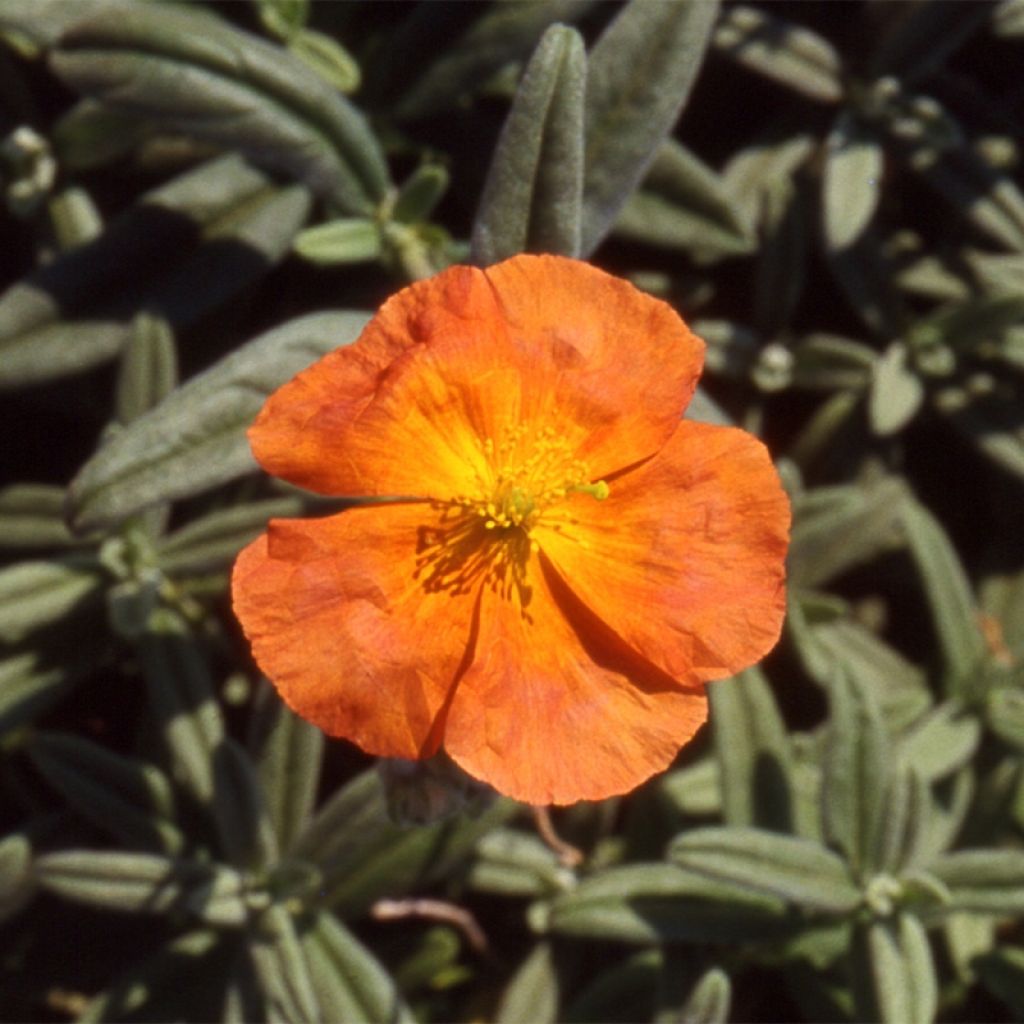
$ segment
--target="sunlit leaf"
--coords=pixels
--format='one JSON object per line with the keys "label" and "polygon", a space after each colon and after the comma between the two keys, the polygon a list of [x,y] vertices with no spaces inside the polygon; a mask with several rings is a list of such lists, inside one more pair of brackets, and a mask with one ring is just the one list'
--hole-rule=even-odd
{"label": "sunlit leaf", "polygon": [[583,116],[586,64],[582,39],[573,28],[552,25],[544,35],[525,71],[494,153],[473,229],[473,260],[484,267],[520,252],[550,252],[577,257],[580,247],[584,131]]}

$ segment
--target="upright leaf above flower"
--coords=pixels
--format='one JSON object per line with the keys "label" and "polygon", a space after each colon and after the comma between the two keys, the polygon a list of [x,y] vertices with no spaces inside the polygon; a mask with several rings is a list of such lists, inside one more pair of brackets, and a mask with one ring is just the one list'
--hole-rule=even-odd
{"label": "upright leaf above flower", "polygon": [[383,306],[356,343],[326,356],[271,395],[249,433],[254,453],[268,472],[323,494],[393,498],[317,520],[277,520],[238,557],[233,578],[234,606],[257,661],[295,712],[375,755],[416,759],[444,750],[469,774],[522,801],[561,804],[625,793],[670,763],[707,717],[703,683],[732,674],[761,658],[776,642],[782,622],[789,507],[764,445],[743,431],[680,420],[701,371],[704,347],[669,306],[584,263],[555,256],[518,256],[485,270],[459,266],[400,291]]}

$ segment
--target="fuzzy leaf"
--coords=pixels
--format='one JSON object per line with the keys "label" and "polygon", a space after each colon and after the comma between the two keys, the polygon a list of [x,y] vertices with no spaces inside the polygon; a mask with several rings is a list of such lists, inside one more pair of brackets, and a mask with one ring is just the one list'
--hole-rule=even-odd
{"label": "fuzzy leaf", "polygon": [[328,350],[353,342],[369,317],[363,313],[314,313],[291,321],[247,343],[170,394],[162,403],[104,444],[71,483],[70,500],[74,527],[80,530],[121,520],[152,503],[193,495],[255,469],[244,433],[269,393]]}
{"label": "fuzzy leaf", "polygon": [[793,24],[766,11],[740,4],[727,8],[715,30],[714,39],[715,47],[751,69],[818,101],[828,103],[836,102],[842,95],[840,58],[830,43],[808,29]]}
{"label": "fuzzy leaf", "polygon": [[922,580],[931,609],[937,636],[952,684],[966,682],[985,656],[986,650],[978,624],[978,611],[967,575],[949,538],[937,520],[920,502],[908,495],[900,507],[900,515],[908,546]]}
{"label": "fuzzy leaf", "polygon": [[888,436],[899,432],[914,418],[920,409],[925,397],[924,386],[915,372],[907,366],[907,348],[902,342],[894,342],[874,364],[871,388],[868,401],[868,418],[873,432],[879,436]]}
{"label": "fuzzy leaf", "polygon": [[823,192],[823,226],[826,245],[833,250],[844,250],[859,237],[873,216],[881,194],[881,180],[884,163],[880,142],[846,111],[837,118],[827,141],[822,182]]}
{"label": "fuzzy leaf", "polygon": [[392,1024],[413,1024],[415,1018],[403,1001],[395,983],[384,968],[358,940],[331,914],[320,911],[311,927],[304,930],[301,936],[302,948],[308,965],[310,980],[320,1008],[321,1019],[333,1021],[386,1021]]}
{"label": "fuzzy leaf", "polygon": [[725,823],[737,826],[752,826],[784,832],[792,831],[793,817],[790,749],[785,727],[765,677],[757,668],[751,668],[730,679],[709,687],[711,717]]}
{"label": "fuzzy leaf", "polygon": [[77,542],[68,530],[63,517],[65,493],[62,487],[45,484],[26,483],[22,484],[13,484],[0,488],[0,547],[21,548],[64,547]]}
{"label": "fuzzy leaf", "polygon": [[164,317],[176,328],[187,326],[262,275],[285,254],[309,210],[310,196],[300,185],[282,189],[234,155],[210,161],[143,195],[135,205],[113,220],[95,241],[72,249],[7,289],[0,297],[0,389],[47,380],[83,371],[117,354],[131,335],[131,318],[142,308]]}
{"label": "fuzzy leaf", "polygon": [[855,940],[855,952],[853,958],[855,996],[858,1004],[858,1018],[866,1020],[879,1020],[886,1024],[903,1024],[933,1021],[938,1007],[938,989],[935,968],[927,936],[919,920],[910,914],[900,914],[894,918],[873,921],[859,928]]}
{"label": "fuzzy leaf", "polygon": [[256,696],[248,746],[255,760],[262,786],[263,797],[281,849],[287,852],[306,823],[314,807],[324,745],[324,734],[319,729],[295,715],[283,702],[268,683],[263,683]]}
{"label": "fuzzy leaf", "polygon": [[266,1000],[270,1019],[283,1021],[287,1024],[304,1024],[322,1019],[308,960],[292,919],[283,905],[275,904],[268,908],[261,917],[259,932],[253,935],[249,945],[253,966]]}
{"label": "fuzzy leaf", "polygon": [[554,962],[552,947],[549,942],[539,942],[516,970],[504,991],[495,1018],[495,1024],[557,1024],[560,999],[559,975]]}
{"label": "fuzzy leaf", "polygon": [[672,862],[694,873],[745,888],[752,892],[768,894],[805,908],[831,914],[846,914],[860,903],[860,893],[852,881],[846,864],[835,854],[813,841],[751,828],[731,828],[702,828],[683,833],[670,844],[668,855]]}
{"label": "fuzzy leaf", "polygon": [[382,152],[362,115],[301,60],[200,10],[160,5],[130,4],[122,8],[91,12],[63,33],[58,48],[50,55],[51,68],[69,87],[104,102],[113,109],[143,116],[164,128],[238,150],[267,167],[290,174],[349,214],[370,214],[390,183]]}
{"label": "fuzzy leaf", "polygon": [[1024,852],[1014,849],[975,849],[949,853],[929,863],[928,870],[947,886],[951,894],[951,909],[979,914],[992,914],[1000,916],[1012,916],[1024,913]]}
{"label": "fuzzy leaf", "polygon": [[166,321],[147,313],[140,313],[134,319],[131,332],[121,356],[116,395],[117,418],[121,424],[128,424],[152,408],[171,392],[177,382],[177,358],[173,333]]}
{"label": "fuzzy leaf", "polygon": [[173,823],[173,799],[168,781],[162,772],[153,765],[117,754],[91,741],[68,734],[41,732],[34,736],[28,749],[33,762],[42,775],[84,818],[129,846],[172,855],[179,852],[184,844],[181,834]]}
{"label": "fuzzy leaf", "polygon": [[0,569],[0,641],[15,644],[34,631],[73,615],[82,608],[98,600],[102,593],[102,574],[93,560],[71,556],[59,560],[22,562]]}
{"label": "fuzzy leaf", "polygon": [[473,229],[473,261],[484,267],[521,252],[550,252],[573,257],[579,256],[583,178],[583,105],[585,92],[586,60],[582,39],[574,29],[556,24],[547,30],[526,68],[493,155]]}
{"label": "fuzzy leaf", "polygon": [[585,112],[586,136],[581,254],[588,257],[611,228],[621,208],[637,186],[684,107],[704,57],[718,5],[710,0],[652,4],[632,0],[606,29],[589,55]]}

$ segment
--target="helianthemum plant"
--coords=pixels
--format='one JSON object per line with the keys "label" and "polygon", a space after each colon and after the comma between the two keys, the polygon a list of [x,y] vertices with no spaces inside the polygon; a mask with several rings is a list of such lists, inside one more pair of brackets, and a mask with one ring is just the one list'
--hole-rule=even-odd
{"label": "helianthemum plant", "polygon": [[668,764],[706,719],[705,682],[726,677],[760,659],[778,639],[784,608],[784,564],[790,517],[788,502],[764,445],[741,430],[681,420],[702,367],[704,346],[668,305],[585,263],[559,257],[523,255],[483,270],[459,266],[403,290],[387,301],[354,345],[332,352],[271,395],[248,435],[257,458],[270,473],[324,495],[389,498],[319,519],[277,520],[238,557],[233,576],[233,604],[258,662],[294,711],[375,755],[419,759],[443,749],[469,774],[524,802],[563,804],[625,793]]}

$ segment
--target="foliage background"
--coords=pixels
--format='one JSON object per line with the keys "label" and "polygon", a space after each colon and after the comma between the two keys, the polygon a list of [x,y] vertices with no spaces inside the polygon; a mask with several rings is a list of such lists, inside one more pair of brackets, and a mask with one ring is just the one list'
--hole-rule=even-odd
{"label": "foliage background", "polygon": [[[0,1016],[4,1020],[488,1020],[503,1021],[1004,1020],[1024,1018],[1024,530],[1024,195],[1021,191],[1024,2],[741,3],[557,0],[464,4],[155,3],[142,0],[0,0],[0,170],[4,194],[0,352],[4,478],[0,496]],[[670,771],[626,798],[555,812],[556,830],[584,854],[573,866],[541,840],[526,807],[475,797],[441,774],[386,770],[292,718],[256,674],[224,599],[230,562],[268,518],[326,506],[257,473],[242,433],[265,395],[322,352],[354,340],[370,311],[404,282],[464,259],[487,263],[524,249],[586,256],[672,302],[709,342],[708,373],[690,416],[743,425],[767,439],[795,503],[790,614],[781,646],[760,666],[712,687],[713,722]]]}

